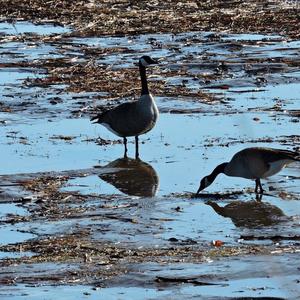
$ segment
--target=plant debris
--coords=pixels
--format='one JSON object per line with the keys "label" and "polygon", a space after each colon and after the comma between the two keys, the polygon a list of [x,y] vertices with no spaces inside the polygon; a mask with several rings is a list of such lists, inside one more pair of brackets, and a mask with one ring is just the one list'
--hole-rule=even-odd
{"label": "plant debris", "polygon": [[230,30],[234,32],[253,32],[274,33],[274,29],[278,33],[288,35],[294,38],[299,37],[299,7],[295,5],[288,6],[286,1],[253,1],[249,2],[241,1],[229,1],[225,3],[217,0],[195,1],[182,2],[178,0],[174,1],[154,2],[141,1],[134,3],[127,1],[95,1],[91,2],[73,1],[62,1],[58,4],[55,0],[48,1],[40,0],[36,1],[2,0],[0,3],[2,8],[0,16],[11,21],[16,20],[28,20],[40,23],[50,22],[56,24],[73,26],[76,35],[87,36],[137,34],[164,32],[179,32],[208,30]]}
{"label": "plant debris", "polygon": [[[6,130],[2,144],[14,147],[12,152],[22,159],[32,155],[46,155],[43,141],[54,147],[61,144],[72,147],[79,143],[93,143],[102,147],[123,143],[121,139],[111,140],[99,137],[63,132],[34,136],[24,134],[22,125],[37,122],[46,127],[58,119],[88,117],[127,101],[135,101],[140,94],[140,81],[137,63],[138,56],[150,53],[160,61],[159,65],[148,70],[149,87],[156,99],[161,113],[184,114],[192,118],[205,117],[218,118],[249,114],[252,127],[262,126],[267,118],[287,118],[290,126],[299,123],[299,110],[295,107],[287,109],[288,99],[276,97],[266,104],[263,95],[271,85],[299,83],[299,6],[293,1],[219,1],[215,0],[199,1],[109,1],[0,0],[1,7],[0,16],[5,25],[0,33],[1,51],[0,66],[5,78],[1,85],[0,126]],[[232,257],[238,260],[292,254],[300,252],[299,235],[294,233],[299,227],[299,216],[287,217],[279,207],[264,202],[252,201],[253,189],[223,191],[219,193],[204,193],[197,196],[192,192],[176,192],[161,196],[155,195],[159,188],[159,177],[152,166],[139,161],[142,171],[132,166],[130,171],[113,161],[108,164],[105,152],[90,163],[98,165],[88,169],[53,172],[1,175],[0,204],[9,206],[8,213],[4,210],[0,217],[1,230],[23,235],[20,242],[4,242],[0,246],[1,285],[84,284],[96,287],[115,286],[133,286],[133,277],[138,276],[137,285],[161,287],[188,283],[196,286],[219,285],[227,279],[216,275],[175,275],[172,270],[184,268],[190,264],[210,264],[215,261],[227,261]],[[299,151],[300,139],[296,132],[290,135],[253,137],[252,133],[247,135],[221,137],[202,134],[199,144],[179,146],[188,151],[194,148],[226,150],[230,146],[254,143],[276,143]],[[233,234],[222,228],[213,229],[213,235],[205,236],[207,229],[191,228],[190,235],[179,231],[187,224],[203,222],[200,215],[207,210],[236,229]],[[64,33],[43,34],[31,32],[19,33],[16,25],[21,20],[36,24],[50,24],[66,26]],[[273,182],[269,189],[276,192],[277,200],[294,201],[300,198],[297,192],[281,191]],[[175,166],[177,159],[171,156],[156,159]],[[102,193],[103,181],[115,190],[110,194]],[[195,219],[190,218],[190,210],[196,208],[201,212]],[[242,95],[251,106],[241,107],[239,100]],[[161,135],[162,146],[174,146]],[[86,183],[85,178],[92,179],[92,188]],[[278,233],[277,227],[291,230]],[[171,275],[158,273],[165,268]],[[300,178],[294,175],[289,178],[294,182]],[[141,283],[141,275],[150,277]],[[148,275],[142,269],[148,265]],[[234,33],[246,33],[235,37]]]}

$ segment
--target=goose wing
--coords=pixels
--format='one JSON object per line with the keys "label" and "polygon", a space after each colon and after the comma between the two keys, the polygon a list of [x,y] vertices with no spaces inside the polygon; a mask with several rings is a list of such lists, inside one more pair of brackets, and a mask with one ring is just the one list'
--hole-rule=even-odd
{"label": "goose wing", "polygon": [[122,116],[128,115],[127,114],[135,104],[135,102],[125,102],[127,103],[123,103],[113,108],[100,113],[95,116],[91,118],[91,121],[96,121],[93,123],[107,123],[111,124],[113,121],[114,120],[122,118]]}
{"label": "goose wing", "polygon": [[298,161],[299,154],[295,152],[287,150],[276,149],[268,148],[253,148],[248,151],[247,156],[248,156],[249,168],[253,176],[257,178],[265,178],[273,175],[279,172],[288,164],[294,161]]}
{"label": "goose wing", "polygon": [[272,163],[277,161],[286,160],[295,161],[299,161],[300,159],[300,154],[296,152],[287,150],[280,149],[264,148],[258,148],[258,150],[263,159],[266,163]]}

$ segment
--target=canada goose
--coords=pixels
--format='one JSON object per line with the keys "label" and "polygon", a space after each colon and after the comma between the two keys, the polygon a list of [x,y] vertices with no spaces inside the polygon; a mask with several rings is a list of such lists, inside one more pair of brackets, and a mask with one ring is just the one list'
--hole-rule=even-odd
{"label": "canada goose", "polygon": [[149,93],[146,74],[146,66],[158,63],[149,56],[142,56],[139,60],[139,68],[141,80],[141,95],[138,101],[125,103],[103,113],[101,113],[91,119],[95,123],[99,123],[115,134],[123,138],[125,150],[124,153],[125,158],[127,155],[127,137],[135,136],[136,154],[136,158],[139,158],[138,139],[139,135],[145,134],[153,128],[159,115],[159,112],[154,100],[153,96]]}
{"label": "canada goose", "polygon": [[232,158],[230,162],[223,163],[217,166],[210,175],[206,176],[201,180],[199,189],[196,194],[212,184],[218,174],[223,173],[228,176],[239,177],[250,179],[254,179],[256,184],[255,189],[255,193],[263,194],[263,190],[260,179],[269,177],[281,171],[286,165],[295,161],[300,161],[300,154],[296,152],[278,149],[254,147],[252,148],[247,148],[236,153]]}
{"label": "canada goose", "polygon": [[106,182],[114,186],[119,190],[124,193],[128,195],[133,196],[154,197],[157,191],[159,184],[159,178],[156,172],[151,165],[148,164],[139,159],[125,158],[120,158],[113,161],[106,165],[105,168],[113,168],[117,171],[107,173],[103,173],[98,176]]}
{"label": "canada goose", "polygon": [[231,218],[232,222],[238,227],[243,227],[252,228],[264,226],[268,226],[280,223],[280,222],[288,220],[288,217],[285,216],[282,210],[275,206],[268,203],[263,202],[254,200],[244,202],[237,200],[225,205],[224,207],[220,206],[218,203],[210,201],[206,202],[206,204],[211,206],[214,210],[217,213],[221,216],[228,218]]}

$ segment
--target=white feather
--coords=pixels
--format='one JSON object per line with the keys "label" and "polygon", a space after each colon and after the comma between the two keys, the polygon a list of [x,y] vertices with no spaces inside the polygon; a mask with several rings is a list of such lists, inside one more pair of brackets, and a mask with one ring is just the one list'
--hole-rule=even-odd
{"label": "white feather", "polygon": [[142,58],[141,57],[140,62],[144,67],[147,67],[149,65],[144,58]]}
{"label": "white feather", "polygon": [[282,170],[285,166],[294,161],[290,160],[286,159],[287,160],[280,160],[269,163],[270,166],[268,171],[264,174],[264,178],[271,176],[277,173]]}

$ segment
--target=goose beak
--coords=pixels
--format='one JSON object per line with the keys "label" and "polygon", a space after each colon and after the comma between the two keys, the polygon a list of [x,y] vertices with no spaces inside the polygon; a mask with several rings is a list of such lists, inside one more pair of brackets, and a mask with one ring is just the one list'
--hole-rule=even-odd
{"label": "goose beak", "polygon": [[196,195],[200,195],[198,194],[208,186],[211,184],[209,183],[208,182],[207,177],[205,177],[201,180],[200,185],[196,193]]}
{"label": "goose beak", "polygon": [[200,187],[202,186],[200,186],[197,191],[196,194],[197,195],[199,195],[200,191],[202,191],[204,189]]}
{"label": "goose beak", "polygon": [[151,60],[150,64],[159,64],[159,60],[161,59],[152,59],[151,57]]}

